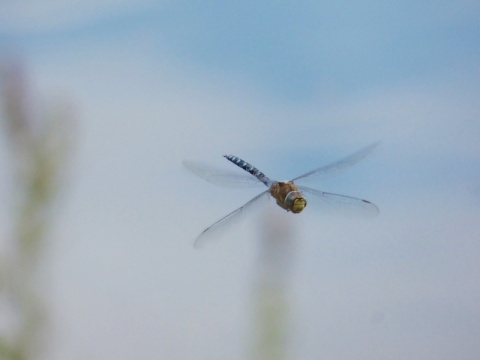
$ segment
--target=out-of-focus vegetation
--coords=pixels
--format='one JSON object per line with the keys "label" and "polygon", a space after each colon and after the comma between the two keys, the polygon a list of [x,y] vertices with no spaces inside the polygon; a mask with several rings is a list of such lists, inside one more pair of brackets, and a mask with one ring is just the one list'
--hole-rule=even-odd
{"label": "out-of-focus vegetation", "polygon": [[60,190],[66,169],[67,159],[71,149],[72,121],[71,111],[63,104],[45,104],[45,100],[31,90],[23,67],[13,62],[0,63],[0,117],[1,141],[0,154],[5,157],[5,168],[0,169],[2,176],[6,181],[0,186],[8,186],[5,192],[9,195],[1,205],[7,218],[1,221],[7,227],[1,231],[0,248],[0,359],[19,360],[39,358],[48,335],[48,317],[47,290],[41,281],[43,256],[49,244],[49,230],[54,220],[54,204]]}
{"label": "out-of-focus vegetation", "polygon": [[292,230],[291,223],[279,221],[267,215],[260,232],[260,249],[258,261],[258,276],[255,286],[253,300],[254,307],[253,311],[254,317],[254,337],[251,358],[255,360],[285,360],[289,358],[288,346],[291,333],[290,313],[289,278],[292,269],[295,245]]}

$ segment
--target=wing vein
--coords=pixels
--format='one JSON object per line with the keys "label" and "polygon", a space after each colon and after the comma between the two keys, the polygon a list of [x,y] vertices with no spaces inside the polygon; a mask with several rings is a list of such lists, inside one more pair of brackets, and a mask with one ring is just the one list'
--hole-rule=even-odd
{"label": "wing vein", "polygon": [[262,197],[263,197],[269,194],[269,189],[259,194],[237,209],[231,212],[220,219],[208,227],[198,236],[194,242],[194,247],[197,248],[201,247],[205,241],[206,235],[210,232],[215,230],[224,225],[235,216],[240,214],[243,211],[249,207]]}
{"label": "wing vein", "polygon": [[325,166],[320,167],[310,171],[295,178],[290,181],[294,181],[312,176],[313,175],[323,175],[344,169],[345,168],[352,166],[371,153],[381,142],[376,142],[340,160]]}

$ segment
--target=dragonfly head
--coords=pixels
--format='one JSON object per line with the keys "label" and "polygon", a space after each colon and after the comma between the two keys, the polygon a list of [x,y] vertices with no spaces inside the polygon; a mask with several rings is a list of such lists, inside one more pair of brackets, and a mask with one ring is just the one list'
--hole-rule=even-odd
{"label": "dragonfly head", "polygon": [[285,208],[293,212],[294,213],[299,213],[305,208],[307,204],[306,200],[303,196],[299,191],[290,191],[285,198]]}

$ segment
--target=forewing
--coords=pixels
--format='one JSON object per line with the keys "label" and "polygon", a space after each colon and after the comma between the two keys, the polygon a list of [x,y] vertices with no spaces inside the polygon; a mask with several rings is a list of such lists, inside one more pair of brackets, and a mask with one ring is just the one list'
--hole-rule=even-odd
{"label": "forewing", "polygon": [[212,234],[233,220],[238,218],[240,214],[245,213],[246,210],[253,208],[252,204],[253,205],[259,203],[261,198],[267,198],[269,194],[268,190],[256,196],[245,204],[239,208],[228,214],[204,230],[196,239],[194,243],[194,247],[197,248],[201,247],[211,239]]}
{"label": "forewing", "polygon": [[262,184],[259,180],[249,173],[234,173],[236,172],[216,168],[209,165],[194,161],[186,161],[186,160],[182,162],[184,167],[199,177],[211,183],[225,187],[234,187],[238,188],[245,187],[245,188],[252,187],[256,185]]}
{"label": "forewing", "polygon": [[317,168],[295,178],[291,180],[294,181],[312,176],[320,176],[332,173],[333,172],[338,171],[351,166],[355,164],[368,155],[380,144],[380,142],[376,142],[358,151],[353,154],[331,164]]}
{"label": "forewing", "polygon": [[379,215],[379,208],[370,201],[345,195],[336,194],[322,191],[302,186],[298,186],[299,190],[305,195],[306,194],[312,195],[312,197],[305,196],[307,200],[307,205],[306,209],[315,208],[335,213],[336,212],[345,213],[369,217]]}

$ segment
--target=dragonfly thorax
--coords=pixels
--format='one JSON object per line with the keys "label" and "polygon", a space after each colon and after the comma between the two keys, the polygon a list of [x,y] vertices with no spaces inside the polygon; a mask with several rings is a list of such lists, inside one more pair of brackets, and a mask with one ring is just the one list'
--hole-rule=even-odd
{"label": "dragonfly thorax", "polygon": [[292,211],[294,213],[299,213],[305,208],[307,204],[306,200],[301,193],[296,185],[292,182],[275,182],[270,188],[270,192],[271,196],[275,198],[278,205],[284,209],[288,211]]}

